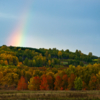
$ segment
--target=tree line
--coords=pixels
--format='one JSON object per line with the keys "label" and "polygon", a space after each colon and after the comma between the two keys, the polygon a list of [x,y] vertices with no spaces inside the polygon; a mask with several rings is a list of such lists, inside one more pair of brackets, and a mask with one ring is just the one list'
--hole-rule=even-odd
{"label": "tree line", "polygon": [[8,47],[5,45],[4,45],[0,47],[0,89],[9,89],[28,90],[99,90],[100,88],[100,61],[99,57],[93,56],[91,52],[87,55],[82,53],[81,51],[77,50],[74,53],[69,51],[70,50],[57,50],[56,48],[50,49],[46,49],[42,48],[38,49],[33,48],[13,47],[12,46]]}
{"label": "tree line", "polygon": [[[68,49],[64,51],[65,50],[59,50],[55,48],[51,49],[52,48],[48,49],[41,48],[39,49],[32,48],[16,47],[11,47],[13,46],[8,47],[5,45],[4,45],[0,47],[0,64],[3,65],[15,65],[15,66],[20,62],[27,66],[32,67],[40,67],[44,66],[49,67],[64,66],[68,67],[66,66],[72,65],[76,66],[79,65],[83,66],[89,64],[100,63],[100,61],[99,57],[95,56],[94,57],[90,51],[88,55],[84,54],[79,50],[77,50],[74,52],[69,51]],[[95,60],[96,59],[98,60]]]}
{"label": "tree line", "polygon": [[26,90],[100,90],[100,64],[94,64],[92,65],[90,64],[85,67],[83,67],[79,65],[76,67],[72,65],[66,68],[59,68],[35,67],[30,67],[24,66],[21,64],[16,66],[12,66],[6,67],[8,66],[0,66],[0,89],[9,89]]}

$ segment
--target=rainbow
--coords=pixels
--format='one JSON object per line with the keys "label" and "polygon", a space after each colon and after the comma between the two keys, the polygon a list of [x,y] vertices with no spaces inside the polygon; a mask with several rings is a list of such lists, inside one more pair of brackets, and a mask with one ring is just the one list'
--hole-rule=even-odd
{"label": "rainbow", "polygon": [[26,33],[27,27],[27,23],[29,18],[30,12],[30,8],[32,4],[32,0],[28,0],[28,2],[27,2],[25,7],[24,5],[24,10],[22,11],[22,15],[20,16],[20,20],[16,26],[15,29],[13,29],[12,33],[11,31],[9,38],[8,36],[9,40],[7,43],[8,46],[22,46],[24,43],[24,38]]}

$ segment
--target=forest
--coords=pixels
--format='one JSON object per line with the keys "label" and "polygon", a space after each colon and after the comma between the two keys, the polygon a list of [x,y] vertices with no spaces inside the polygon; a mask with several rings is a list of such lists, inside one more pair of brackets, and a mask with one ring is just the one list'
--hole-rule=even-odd
{"label": "forest", "polygon": [[59,50],[55,48],[51,49],[52,48],[47,49],[43,48],[35,49],[37,48],[20,47],[16,47],[3,45],[3,46],[0,47],[0,89],[3,90],[100,90],[100,58],[96,56],[92,55],[92,52],[89,52],[88,55],[87,55],[83,53],[79,50],[74,51],[76,52],[72,52],[68,49],[64,50]]}

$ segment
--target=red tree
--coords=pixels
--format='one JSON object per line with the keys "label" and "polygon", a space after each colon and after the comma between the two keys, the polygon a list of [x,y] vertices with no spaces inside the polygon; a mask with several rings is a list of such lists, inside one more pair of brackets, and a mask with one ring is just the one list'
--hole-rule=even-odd
{"label": "red tree", "polygon": [[40,90],[41,78],[40,80],[39,76],[34,76],[36,77],[31,78],[28,86],[29,90]]}
{"label": "red tree", "polygon": [[52,76],[48,75],[47,76],[47,82],[49,86],[49,89],[52,90],[53,90],[54,84],[54,82]]}
{"label": "red tree", "polygon": [[18,85],[17,89],[20,90],[25,90],[29,87],[28,86],[24,77],[22,75],[19,81],[18,80]]}
{"label": "red tree", "polygon": [[40,90],[49,90],[49,86],[47,82],[47,78],[46,75],[42,75],[41,85],[40,86]]}
{"label": "red tree", "polygon": [[86,84],[83,80],[82,85],[82,90],[86,90],[87,88]]}
{"label": "red tree", "polygon": [[74,87],[74,83],[76,76],[73,72],[68,79],[68,89],[73,89]]}
{"label": "red tree", "polygon": [[55,80],[55,84],[54,82],[55,86],[54,89],[57,90],[61,90],[62,88],[62,80],[60,76],[57,76]]}
{"label": "red tree", "polygon": [[63,74],[62,81],[62,85],[64,90],[67,89],[68,83],[68,78],[66,74],[64,76]]}
{"label": "red tree", "polygon": [[89,83],[89,87],[92,91],[93,90],[97,89],[97,77],[94,75],[92,75],[90,80]]}

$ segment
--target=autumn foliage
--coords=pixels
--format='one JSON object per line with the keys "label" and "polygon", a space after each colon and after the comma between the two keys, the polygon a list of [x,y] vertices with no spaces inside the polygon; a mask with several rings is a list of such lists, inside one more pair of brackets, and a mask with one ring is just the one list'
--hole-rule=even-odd
{"label": "autumn foliage", "polygon": [[18,85],[17,90],[27,90],[28,88],[28,86],[24,77],[22,75],[19,81],[18,80]]}
{"label": "autumn foliage", "polygon": [[53,90],[54,88],[54,81],[52,76],[48,75],[47,76],[47,81],[49,89],[49,90]]}
{"label": "autumn foliage", "polygon": [[54,82],[55,86],[54,89],[57,90],[61,90],[62,88],[62,80],[60,76],[56,76],[55,83]]}
{"label": "autumn foliage", "polygon": [[43,75],[42,76],[40,88],[40,90],[49,90],[49,85],[48,84],[46,75],[45,74]]}
{"label": "autumn foliage", "polygon": [[39,76],[36,76],[31,78],[28,86],[29,90],[39,90],[40,89],[41,79],[40,80]]}
{"label": "autumn foliage", "polygon": [[82,85],[82,90],[87,90],[87,86],[85,82],[83,80]]}
{"label": "autumn foliage", "polygon": [[73,72],[68,79],[68,89],[74,89],[74,83],[76,76]]}
{"label": "autumn foliage", "polygon": [[64,90],[67,89],[68,85],[68,77],[65,73],[65,75],[63,75],[62,80],[62,86]]}
{"label": "autumn foliage", "polygon": [[90,80],[89,83],[89,87],[91,90],[95,90],[97,87],[97,77],[94,75],[92,75]]}
{"label": "autumn foliage", "polygon": [[100,58],[96,56],[92,55],[92,53],[90,53],[87,55],[83,53],[79,50],[76,50],[74,53],[68,50],[68,49],[64,51],[65,50],[59,50],[55,48],[51,49],[52,48],[46,49],[42,48],[38,49],[33,48],[15,47],[3,45],[3,46],[0,47],[0,89],[12,89],[11,86],[14,89],[21,90],[29,89],[30,90],[70,90],[74,89],[79,90],[100,90]]}

